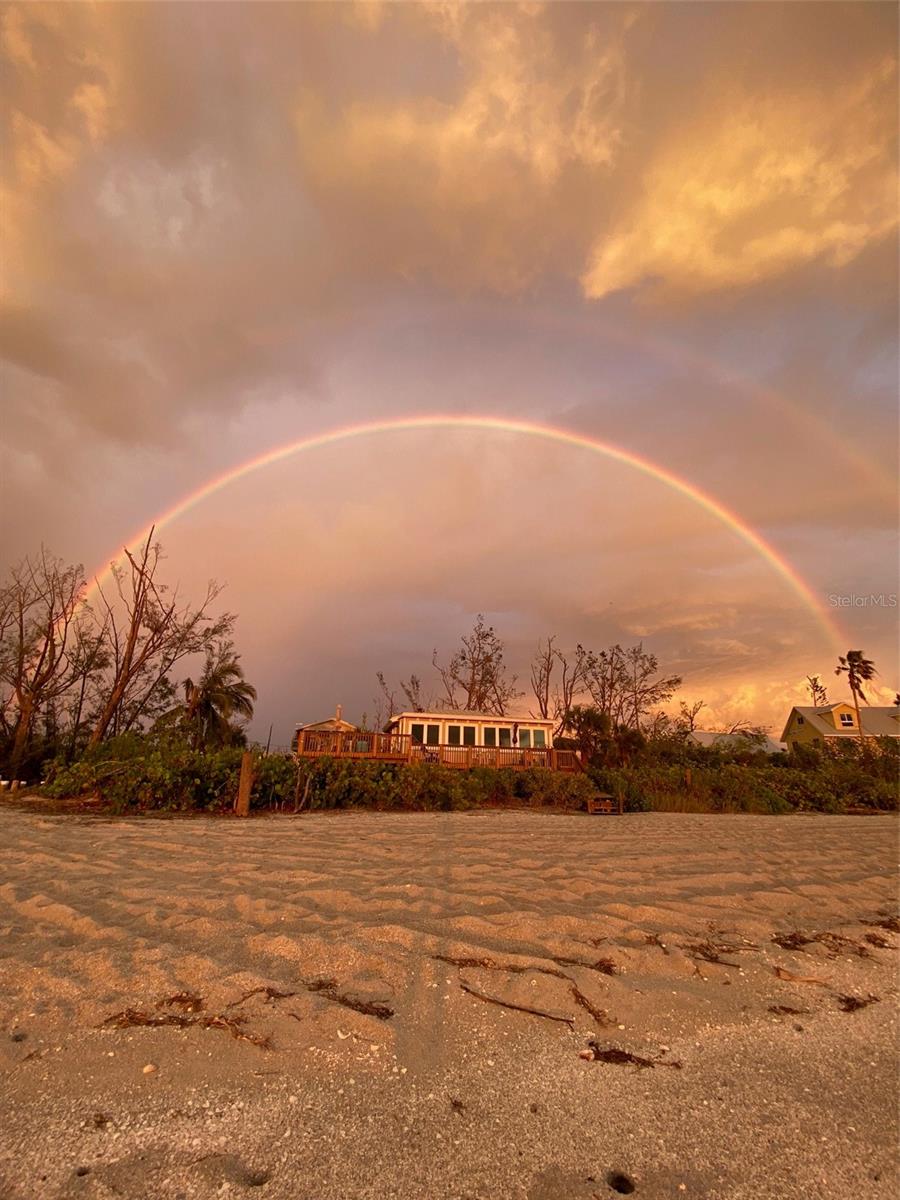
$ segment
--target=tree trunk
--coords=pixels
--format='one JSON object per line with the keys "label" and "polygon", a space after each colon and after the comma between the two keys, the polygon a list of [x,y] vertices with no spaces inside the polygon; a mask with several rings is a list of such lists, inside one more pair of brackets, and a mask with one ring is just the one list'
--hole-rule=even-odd
{"label": "tree trunk", "polygon": [[34,704],[33,697],[27,693],[20,705],[20,712],[15,734],[10,766],[11,777],[17,780],[22,762],[30,738],[34,715]]}
{"label": "tree trunk", "polygon": [[88,742],[88,750],[96,748],[102,740],[113,718],[125,692],[125,680],[113,689],[105,705]]}
{"label": "tree trunk", "polygon": [[851,684],[851,690],[854,702],[854,706],[856,715],[857,727],[861,748],[864,747],[864,737],[861,722],[858,695],[856,687]]}

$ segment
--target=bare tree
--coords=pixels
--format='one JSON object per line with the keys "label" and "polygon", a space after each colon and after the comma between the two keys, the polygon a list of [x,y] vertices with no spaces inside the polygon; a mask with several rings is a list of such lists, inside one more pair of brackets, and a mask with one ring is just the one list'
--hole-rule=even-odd
{"label": "bare tree", "polygon": [[42,710],[50,724],[56,724],[58,701],[91,670],[92,652],[89,611],[83,605],[85,583],[81,566],[67,566],[43,549],[34,559],[27,557],[11,571],[9,581],[0,591],[0,684],[3,688],[0,704],[3,726],[12,738],[10,772],[17,775],[32,737],[36,721]]}
{"label": "bare tree", "polygon": [[227,640],[235,619],[228,613],[213,620],[208,611],[221,589],[211,580],[202,604],[195,608],[181,602],[177,594],[155,579],[162,556],[160,544],[154,542],[152,528],[144,546],[136,556],[125,549],[129,569],[113,566],[115,595],[108,596],[98,584],[100,599],[105,612],[104,625],[111,658],[111,673],[89,742],[89,748],[99,744],[111,728],[115,731],[134,726],[151,713],[154,700],[164,694],[166,701],[173,690],[168,675],[176,663],[190,655],[203,653],[217,641]]}
{"label": "bare tree", "polygon": [[676,723],[679,729],[685,733],[693,732],[697,728],[696,721],[699,714],[706,706],[706,702],[702,700],[698,700],[689,706],[683,701],[680,702],[679,709],[679,714],[676,719]]}
{"label": "bare tree", "polygon": [[586,688],[586,669],[590,655],[579,643],[572,658],[555,646],[556,635],[551,635],[543,643],[539,642],[530,666],[532,690],[538,709],[538,715],[543,719],[553,719],[556,724],[555,735],[560,735],[566,726],[568,715],[571,711],[577,697]]}
{"label": "bare tree", "polygon": [[483,615],[479,613],[470,635],[461,637],[462,647],[454,653],[446,665],[439,663],[437,649],[433,654],[432,662],[440,677],[444,690],[444,701],[451,710],[476,711],[504,715],[510,703],[523,694],[516,686],[517,676],[507,676],[503,645],[492,626],[486,626]]}
{"label": "bare tree", "polygon": [[827,689],[822,683],[818,675],[806,676],[807,684],[807,688],[810,693],[813,707],[821,707],[827,704]]}
{"label": "bare tree", "polygon": [[[389,685],[383,672],[379,671],[375,674],[379,685],[380,695],[372,699],[375,706],[374,721],[376,728],[381,728],[390,717],[400,711],[400,704],[395,690]],[[427,711],[431,704],[431,696],[423,696],[423,685],[421,680],[414,672],[407,680],[401,679],[399,683],[400,690],[410,711],[419,712]]]}
{"label": "bare tree", "polygon": [[625,673],[627,680],[625,687],[627,702],[627,720],[623,723],[640,732],[643,717],[655,706],[667,702],[681,685],[683,679],[676,675],[660,677],[658,659],[654,654],[644,651],[643,644],[639,644],[628,649],[625,656]]}
{"label": "bare tree", "polygon": [[625,653],[621,646],[617,644],[599,652],[587,651],[585,661],[585,682],[594,704],[599,711],[607,716],[613,725],[621,723],[624,714],[626,693],[628,682],[625,660]]}
{"label": "bare tree", "polygon": [[554,646],[556,635],[546,637],[546,644],[539,642],[530,666],[530,675],[532,690],[538,709],[538,716],[543,720],[549,719],[551,704],[551,681],[557,663],[558,653]]}
{"label": "bare tree", "polygon": [[682,682],[681,677],[676,675],[660,677],[658,659],[640,643],[626,650],[619,643],[599,652],[585,651],[582,666],[586,686],[596,707],[609,718],[614,727],[620,725],[640,731],[643,719],[652,708],[669,700]]}

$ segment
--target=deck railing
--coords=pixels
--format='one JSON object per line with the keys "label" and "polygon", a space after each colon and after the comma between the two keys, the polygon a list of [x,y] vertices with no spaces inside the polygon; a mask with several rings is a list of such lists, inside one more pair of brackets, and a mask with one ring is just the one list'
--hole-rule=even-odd
{"label": "deck railing", "polygon": [[392,733],[388,734],[365,731],[337,732],[324,731],[299,731],[297,753],[303,757],[335,757],[376,759],[404,761],[409,758],[412,740],[410,735]]}
{"label": "deck railing", "polygon": [[572,773],[581,769],[581,762],[573,751],[544,748],[466,746],[445,744],[429,745],[414,743],[409,734],[362,732],[299,731],[296,753],[301,757],[330,757],[415,763],[430,763],[460,769],[479,767],[522,769],[540,767]]}

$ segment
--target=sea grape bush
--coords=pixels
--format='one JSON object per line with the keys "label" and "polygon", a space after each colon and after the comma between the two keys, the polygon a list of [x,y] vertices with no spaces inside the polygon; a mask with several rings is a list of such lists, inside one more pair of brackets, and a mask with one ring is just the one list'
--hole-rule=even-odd
{"label": "sea grape bush", "polygon": [[[350,809],[452,811],[486,807],[522,806],[584,808],[588,797],[598,790],[623,796],[625,810],[781,813],[797,811],[842,812],[857,808],[887,812],[897,809],[900,749],[890,741],[874,752],[844,746],[836,754],[794,753],[773,758],[694,751],[680,760],[669,754],[649,754],[632,767],[590,768],[588,774],[564,774],[540,768],[519,771],[478,768],[463,772],[429,764],[406,765],[325,758],[297,762],[287,754],[257,755],[251,804],[254,809],[292,811],[299,803],[307,810]],[[179,737],[126,734],[103,743],[76,763],[50,762],[43,794],[56,797],[96,796],[115,811],[225,811],[231,808],[237,790],[242,751],[238,747],[206,752],[192,747]]]}
{"label": "sea grape bush", "polygon": [[[292,810],[301,801],[308,810],[363,808],[386,810],[460,810],[488,806],[521,805],[582,807],[593,789],[585,776],[567,776],[536,767],[522,772],[484,769],[456,771],[429,764],[369,763],[326,758],[297,762],[288,755],[275,754],[256,758],[251,802],[252,808]],[[235,748],[203,753],[180,742],[127,737],[104,742],[96,752],[69,766],[60,760],[50,764],[43,794],[53,797],[96,796],[116,811],[219,811],[231,808],[237,790],[242,752]]]}
{"label": "sea grape bush", "polygon": [[879,811],[895,811],[898,806],[898,748],[890,746],[883,753],[822,755],[787,755],[752,764],[717,760],[702,766],[702,759],[693,758],[689,765],[666,763],[642,764],[629,769],[592,769],[590,775],[599,789],[624,796],[626,811],[680,811],[781,813],[803,811],[838,813],[857,808]]}

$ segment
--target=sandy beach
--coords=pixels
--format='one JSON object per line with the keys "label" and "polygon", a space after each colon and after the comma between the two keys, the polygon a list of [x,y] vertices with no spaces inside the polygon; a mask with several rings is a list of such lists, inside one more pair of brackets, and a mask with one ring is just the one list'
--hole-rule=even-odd
{"label": "sandy beach", "polygon": [[636,815],[614,818],[497,811],[466,814],[339,814],[235,820],[113,819],[52,815],[6,806],[0,814],[0,1193],[7,1200],[206,1197],[243,1194],[296,1199],[578,1200],[613,1197],[892,1197],[896,1179],[897,820],[886,817]]}

